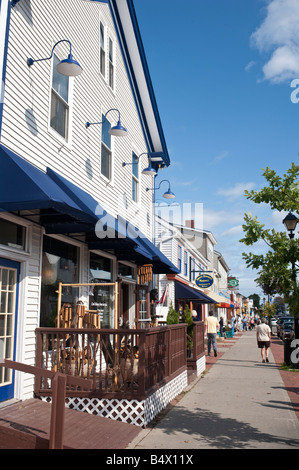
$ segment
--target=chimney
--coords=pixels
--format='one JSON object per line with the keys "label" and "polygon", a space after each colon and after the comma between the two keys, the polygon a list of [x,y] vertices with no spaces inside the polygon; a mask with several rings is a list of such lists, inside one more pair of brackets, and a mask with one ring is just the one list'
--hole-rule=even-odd
{"label": "chimney", "polygon": [[195,224],[194,222],[196,221],[192,220],[186,220],[185,222],[185,226],[191,228],[195,228]]}

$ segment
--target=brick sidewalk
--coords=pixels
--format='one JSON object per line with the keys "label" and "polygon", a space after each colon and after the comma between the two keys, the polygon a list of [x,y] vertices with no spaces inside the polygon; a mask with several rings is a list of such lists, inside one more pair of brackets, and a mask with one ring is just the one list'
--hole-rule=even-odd
{"label": "brick sidewalk", "polygon": [[271,344],[271,351],[273,355],[275,362],[279,369],[280,373],[294,410],[298,419],[299,419],[299,370],[294,371],[290,371],[282,370],[280,368],[284,361],[284,346],[282,342],[277,337],[272,337]]}

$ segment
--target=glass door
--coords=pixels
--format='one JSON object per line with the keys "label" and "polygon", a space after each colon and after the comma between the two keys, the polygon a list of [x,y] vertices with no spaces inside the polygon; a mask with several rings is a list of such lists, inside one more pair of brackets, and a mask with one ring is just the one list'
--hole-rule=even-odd
{"label": "glass door", "polygon": [[[0,358],[15,360],[15,344],[17,317],[18,289],[19,267],[19,263],[0,258]],[[0,367],[0,402],[13,398],[14,394],[14,371],[11,369]]]}

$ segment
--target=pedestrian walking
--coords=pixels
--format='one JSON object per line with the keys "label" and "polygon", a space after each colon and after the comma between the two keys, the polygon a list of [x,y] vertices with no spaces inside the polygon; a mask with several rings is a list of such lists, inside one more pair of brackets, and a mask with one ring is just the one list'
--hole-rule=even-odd
{"label": "pedestrian walking", "polygon": [[217,329],[219,328],[219,324],[218,319],[213,316],[213,312],[211,311],[210,310],[209,315],[205,320],[205,324],[204,322],[205,328],[205,336],[207,333],[208,343],[208,356],[210,356],[211,350],[211,346],[213,346],[214,354],[215,358],[217,355],[217,350],[216,341]]}
{"label": "pedestrian walking", "polygon": [[262,362],[264,363],[266,362],[264,361],[269,362],[268,355],[270,346],[271,330],[268,324],[267,323],[265,318],[261,318],[261,323],[257,326],[256,335],[258,347],[261,351]]}
{"label": "pedestrian walking", "polygon": [[224,322],[223,317],[220,317],[219,323],[220,329],[220,335],[221,337],[225,336],[223,334],[223,330]]}
{"label": "pedestrian walking", "polygon": [[247,331],[247,319],[245,315],[244,316],[242,320],[243,327],[243,331]]}

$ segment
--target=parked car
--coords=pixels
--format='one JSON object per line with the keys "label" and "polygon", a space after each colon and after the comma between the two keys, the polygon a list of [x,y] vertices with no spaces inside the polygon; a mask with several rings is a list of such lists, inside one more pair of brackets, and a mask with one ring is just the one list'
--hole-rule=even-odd
{"label": "parked car", "polygon": [[280,317],[278,321],[276,326],[277,330],[277,336],[282,339],[282,331],[283,325],[285,322],[289,322],[289,323],[294,321],[293,317],[289,316],[283,316],[285,317]]}
{"label": "parked car", "polygon": [[270,323],[271,326],[276,326],[277,322],[277,319],[275,318],[271,318]]}
{"label": "parked car", "polygon": [[292,321],[285,321],[283,324],[282,323],[280,336],[283,341],[287,339],[293,339],[295,335],[294,330],[294,320]]}

